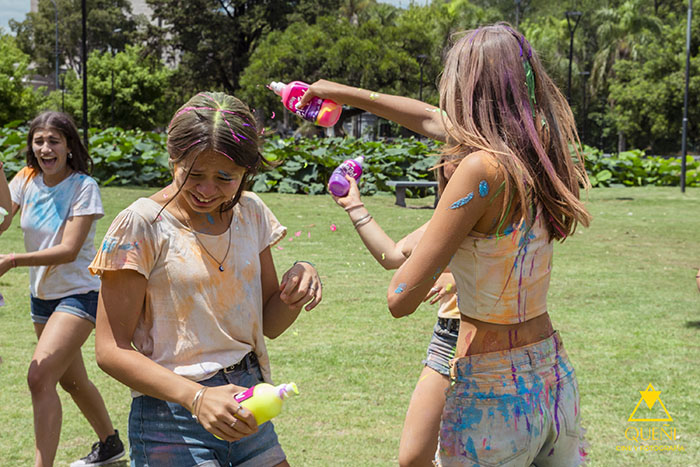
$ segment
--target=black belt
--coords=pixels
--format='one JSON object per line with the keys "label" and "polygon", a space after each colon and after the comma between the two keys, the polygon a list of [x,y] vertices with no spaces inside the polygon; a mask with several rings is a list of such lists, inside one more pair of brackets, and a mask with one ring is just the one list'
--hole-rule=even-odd
{"label": "black belt", "polygon": [[438,323],[443,327],[447,329],[452,332],[458,332],[460,325],[460,319],[456,318],[438,318]]}
{"label": "black belt", "polygon": [[224,373],[228,373],[242,370],[246,370],[250,368],[258,365],[258,360],[256,354],[253,352],[249,352],[237,363],[225,368],[222,370]]}

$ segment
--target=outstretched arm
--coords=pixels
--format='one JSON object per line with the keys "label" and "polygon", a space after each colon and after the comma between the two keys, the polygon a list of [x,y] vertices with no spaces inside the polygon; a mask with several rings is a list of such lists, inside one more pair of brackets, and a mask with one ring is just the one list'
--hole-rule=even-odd
{"label": "outstretched arm", "polygon": [[373,218],[361,200],[360,193],[354,178],[346,175],[346,178],[350,184],[349,193],[344,197],[333,196],[334,201],[347,212],[358,234],[368,250],[379,264],[387,270],[395,269],[401,266],[409,255],[412,248],[425,230],[426,224],[397,242],[393,241]]}
{"label": "outstretched arm", "polygon": [[439,108],[415,99],[394,95],[378,93],[325,80],[319,80],[312,84],[299,102],[299,107],[303,107],[315,96],[325,99],[330,99],[339,104],[343,104],[362,109],[378,116],[397,123],[417,133],[436,140],[446,141],[446,133],[441,114]]}

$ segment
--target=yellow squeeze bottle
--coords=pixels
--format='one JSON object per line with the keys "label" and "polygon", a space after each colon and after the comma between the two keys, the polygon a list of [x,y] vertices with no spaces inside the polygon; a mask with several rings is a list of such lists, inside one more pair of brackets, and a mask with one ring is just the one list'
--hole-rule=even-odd
{"label": "yellow squeeze bottle", "polygon": [[266,383],[261,383],[235,395],[234,398],[240,405],[252,412],[258,425],[266,422],[278,415],[281,411],[282,407],[282,403],[287,397],[299,394],[296,384],[294,382],[276,386]]}

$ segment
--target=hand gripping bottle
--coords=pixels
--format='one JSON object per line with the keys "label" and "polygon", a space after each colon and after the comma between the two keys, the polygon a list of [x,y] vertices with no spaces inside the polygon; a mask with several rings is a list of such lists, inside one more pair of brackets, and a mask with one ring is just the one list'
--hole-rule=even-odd
{"label": "hand gripping bottle", "polygon": [[335,196],[340,197],[346,196],[350,188],[350,184],[345,177],[345,174],[352,176],[357,181],[359,180],[362,174],[362,165],[364,158],[362,155],[354,159],[350,159],[346,160],[335,169],[332,173],[329,180],[328,187],[329,191]]}
{"label": "hand gripping bottle", "polygon": [[341,114],[342,107],[330,99],[323,99],[315,97],[304,107],[299,110],[296,106],[299,101],[310,85],[300,81],[294,81],[287,84],[272,81],[268,87],[281,97],[282,102],[287,109],[304,119],[323,127],[330,127],[336,124]]}
{"label": "hand gripping bottle", "polygon": [[283,400],[290,396],[299,394],[296,384],[292,382],[293,383],[283,384],[276,386],[266,383],[261,383],[247,389],[247,390],[235,395],[234,398],[239,404],[252,412],[258,425],[266,422],[278,415],[281,412]]}

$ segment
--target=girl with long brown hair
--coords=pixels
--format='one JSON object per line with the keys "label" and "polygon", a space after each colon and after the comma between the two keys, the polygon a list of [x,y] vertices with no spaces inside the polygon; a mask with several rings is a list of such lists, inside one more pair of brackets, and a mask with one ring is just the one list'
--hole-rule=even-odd
{"label": "girl with long brown hair", "polygon": [[312,84],[302,104],[314,95],[362,108],[402,124],[419,133],[446,141],[444,154],[462,159],[446,187],[425,233],[410,256],[394,275],[387,293],[389,309],[395,317],[408,315],[417,308],[447,265],[456,279],[461,319],[456,355],[451,364],[452,385],[447,392],[440,430],[440,444],[436,460],[441,465],[452,465],[573,466],[584,462],[586,455],[580,422],[579,393],[575,374],[558,333],[554,330],[548,314],[547,295],[552,264],[553,240],[562,241],[573,234],[578,224],[587,226],[592,219],[579,199],[579,186],[589,187],[573,118],[565,98],[553,83],[526,38],[505,23],[465,32],[448,52],[440,85],[439,109],[408,98],[385,95],[323,81]]}
{"label": "girl with long brown hair", "polygon": [[[29,267],[31,317],[38,340],[27,375],[34,413],[35,466],[53,466],[59,443],[62,420],[61,402],[57,389],[58,384],[68,392],[99,438],[93,445],[90,454],[70,465],[75,466],[99,465],[120,459],[125,453],[122,441],[113,426],[100,392],[89,379],[80,350],[95,326],[99,280],[90,275],[87,267],[95,253],[94,240],[97,221],[104,215],[99,188],[95,180],[90,176],[92,161],[70,116],[62,112],[45,111],[32,120],[27,137],[26,166],[18,172],[9,184],[11,199],[9,214],[0,225],[0,234],[9,228],[13,216],[20,212],[26,252],[0,255],[0,276],[15,267]],[[7,202],[7,183],[3,173],[0,177],[0,205]]]}

